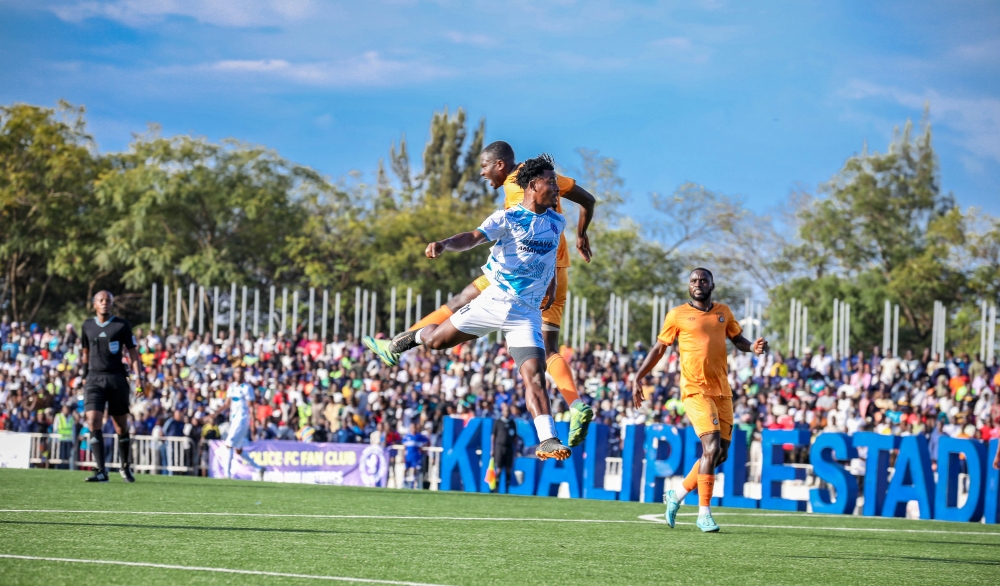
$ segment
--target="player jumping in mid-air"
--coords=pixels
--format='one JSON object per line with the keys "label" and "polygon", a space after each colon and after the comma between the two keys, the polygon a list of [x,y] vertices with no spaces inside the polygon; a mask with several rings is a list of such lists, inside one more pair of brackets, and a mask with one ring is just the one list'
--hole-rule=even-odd
{"label": "player jumping in mid-air", "polygon": [[255,394],[252,386],[244,380],[244,372],[242,367],[236,366],[233,371],[233,381],[228,387],[226,393],[226,399],[220,410],[229,410],[230,423],[224,442],[228,452],[228,457],[226,463],[226,478],[232,478],[231,467],[237,454],[253,468],[256,480],[263,480],[264,468],[243,455],[243,449],[252,439],[255,427],[253,414],[255,403]]}
{"label": "player jumping in mid-air", "polygon": [[761,354],[768,350],[768,342],[760,337],[752,343],[742,335],[743,330],[727,305],[711,301],[715,285],[712,273],[705,268],[696,268],[689,276],[690,303],[671,309],[667,314],[655,344],[635,375],[632,386],[634,404],[638,409],[644,400],[641,381],[661,359],[667,348],[677,341],[680,355],[682,399],[688,418],[702,442],[703,454],[684,480],[681,491],[670,490],[664,496],[667,523],[673,529],[681,502],[688,493],[697,489],[700,503],[697,525],[703,532],[718,532],[720,527],[714,522],[710,508],[716,468],[727,459],[733,428],[732,392],[728,381],[726,339],[730,339],[739,351]]}
{"label": "player jumping in mid-air", "polygon": [[131,445],[127,417],[130,403],[129,386],[122,358],[127,349],[134,376],[136,393],[142,393],[141,379],[142,365],[136,348],[137,344],[128,320],[111,315],[114,299],[109,291],[100,291],[92,298],[96,317],[85,320],[82,327],[82,368],[85,381],[84,394],[85,416],[90,433],[90,444],[94,458],[95,474],[87,478],[86,482],[105,482],[109,480],[105,465],[105,446],[102,432],[105,408],[112,419],[117,436],[121,461],[120,474],[125,482],[131,483],[135,481],[130,469],[131,459]]}
{"label": "player jumping in mid-air", "polygon": [[493,212],[476,231],[462,233],[427,245],[425,255],[432,260],[445,251],[464,251],[488,241],[495,241],[483,271],[491,284],[484,292],[438,325],[432,324],[402,333],[389,342],[365,336],[364,343],[388,365],[395,365],[403,352],[420,345],[433,349],[445,349],[499,330],[504,332],[509,350],[525,383],[527,408],[533,417],[540,442],[535,453],[540,459],[555,458],[562,461],[571,455],[570,448],[561,444],[556,435],[545,385],[545,356],[540,305],[546,297],[545,310],[554,302],[557,249],[566,220],[555,210],[559,192],[551,156],[543,155],[524,162],[518,174],[517,183],[524,191],[524,202],[507,209]]}
{"label": "player jumping in mid-air", "polygon": [[[568,446],[575,447],[583,443],[594,415],[590,407],[581,401],[570,368],[559,352],[559,333],[567,297],[570,261],[569,248],[564,234],[560,238],[556,260],[556,290],[554,302],[542,313],[542,326],[545,345],[547,370],[570,409],[571,416]],[[508,143],[497,140],[486,147],[480,156],[481,174],[494,189],[502,188],[504,193],[504,208],[508,209],[521,203],[524,198],[524,190],[516,180],[520,166],[515,160],[514,151]],[[560,198],[556,199],[555,211],[561,214],[561,197],[581,205],[581,210],[577,226],[577,249],[588,263],[592,257],[587,230],[593,218],[595,198],[572,179],[556,174],[556,181]],[[484,274],[470,284],[458,295],[416,323],[410,330],[416,330],[431,324],[440,324],[454,313],[480,295],[491,283]]]}

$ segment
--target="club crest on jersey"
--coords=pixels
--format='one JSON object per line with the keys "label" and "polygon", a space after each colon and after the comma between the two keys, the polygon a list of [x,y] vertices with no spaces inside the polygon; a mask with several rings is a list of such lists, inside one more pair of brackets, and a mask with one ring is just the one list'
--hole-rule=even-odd
{"label": "club crest on jersey", "polygon": [[113,341],[109,343],[109,351],[114,354],[117,354],[120,348],[120,343],[117,341]]}
{"label": "club crest on jersey", "polygon": [[721,323],[724,323],[725,321],[725,319],[723,315],[719,315],[718,321]]}
{"label": "club crest on jersey", "polygon": [[713,425],[718,425],[718,420],[719,419],[715,418],[713,420]]}

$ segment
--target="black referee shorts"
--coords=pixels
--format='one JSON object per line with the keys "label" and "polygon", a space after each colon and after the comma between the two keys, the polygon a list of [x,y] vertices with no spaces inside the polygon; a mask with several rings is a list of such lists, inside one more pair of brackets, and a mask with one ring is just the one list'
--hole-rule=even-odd
{"label": "black referee shorts", "polygon": [[130,397],[128,381],[124,374],[116,373],[96,373],[92,372],[88,374],[84,389],[84,407],[85,411],[97,410],[103,412],[106,404],[110,416],[120,416],[128,413],[130,404]]}

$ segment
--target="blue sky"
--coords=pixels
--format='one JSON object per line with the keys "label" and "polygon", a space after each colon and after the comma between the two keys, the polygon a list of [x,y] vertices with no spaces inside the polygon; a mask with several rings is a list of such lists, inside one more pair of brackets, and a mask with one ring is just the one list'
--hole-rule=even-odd
{"label": "blue sky", "polygon": [[585,146],[617,159],[632,199],[627,211],[640,218],[651,191],[670,192],[687,180],[727,194],[743,196],[751,207],[761,212],[779,207],[793,189],[814,190],[867,142],[872,149],[885,150],[895,126],[919,117],[929,100],[945,190],[954,192],[963,207],[976,205],[1000,215],[1000,2],[863,2],[596,1],[512,2],[371,0],[365,2],[173,0],[62,1],[0,0],[0,104],[21,101],[52,106],[60,98],[87,106],[90,128],[102,150],[120,150],[151,121],[162,125],[164,134],[190,133],[216,139],[233,137],[275,148],[283,155],[336,178],[356,169],[371,175],[392,142],[405,132],[418,159],[434,109],[464,107],[472,119],[487,119],[487,139],[511,142],[521,158],[548,150],[564,168],[579,165],[574,149]]}

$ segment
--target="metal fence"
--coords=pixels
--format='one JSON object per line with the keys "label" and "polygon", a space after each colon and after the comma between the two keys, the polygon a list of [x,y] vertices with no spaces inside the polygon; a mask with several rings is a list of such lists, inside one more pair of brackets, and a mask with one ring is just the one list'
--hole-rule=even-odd
{"label": "metal fence", "polygon": [[[132,468],[134,472],[152,474],[164,473],[175,474],[195,474],[208,467],[204,452],[192,439],[184,437],[131,436]],[[91,469],[95,466],[90,438],[84,437],[67,440],[63,439],[57,434],[31,433],[30,464],[34,466],[66,467],[70,469]],[[105,436],[106,468],[118,470],[121,466],[121,456],[118,446],[118,435]]]}

